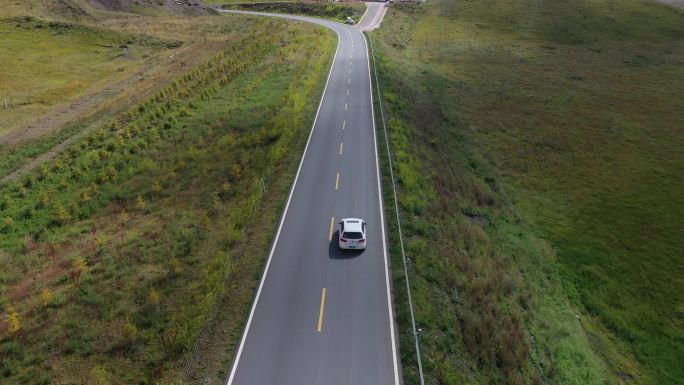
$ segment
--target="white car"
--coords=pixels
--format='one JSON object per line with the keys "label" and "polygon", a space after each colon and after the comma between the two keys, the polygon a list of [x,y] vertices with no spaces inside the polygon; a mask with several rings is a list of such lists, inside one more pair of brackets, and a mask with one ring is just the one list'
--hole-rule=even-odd
{"label": "white car", "polygon": [[339,249],[366,249],[366,223],[364,220],[356,218],[346,218],[339,221]]}

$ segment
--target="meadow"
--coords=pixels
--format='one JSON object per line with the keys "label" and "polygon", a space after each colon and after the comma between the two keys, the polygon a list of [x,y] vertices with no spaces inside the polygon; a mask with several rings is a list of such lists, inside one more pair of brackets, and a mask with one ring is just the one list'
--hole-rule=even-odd
{"label": "meadow", "polygon": [[0,20],[0,50],[4,53],[0,58],[0,135],[4,135],[73,98],[81,96],[116,80],[130,75],[144,64],[150,56],[172,49],[180,45],[178,41],[155,38],[148,35],[136,35],[63,22],[41,20],[28,16]]}
{"label": "meadow", "polygon": [[[0,266],[0,306],[5,315],[0,324],[0,376],[2,384],[92,383],[109,384],[193,383],[200,369],[221,383],[243,323],[277,217],[306,138],[327,73],[335,41],[328,31],[312,26],[231,15],[231,36],[218,53],[164,85],[162,89],[90,133],[56,157],[18,180],[0,188]],[[211,349],[204,337],[218,327],[228,334],[219,349]],[[217,310],[227,301],[231,301],[231,311]]]}
{"label": "meadow", "polygon": [[[381,29],[372,34],[376,43],[380,80],[389,126],[412,281],[428,383],[590,384],[594,383],[681,384],[684,377],[683,276],[684,222],[682,135],[684,83],[675,80],[684,78],[684,13],[659,3],[640,1],[591,1],[539,3],[534,1],[453,2],[436,1],[418,5],[398,5],[391,7]],[[406,311],[400,259],[394,265],[406,379],[411,384],[417,380]]]}

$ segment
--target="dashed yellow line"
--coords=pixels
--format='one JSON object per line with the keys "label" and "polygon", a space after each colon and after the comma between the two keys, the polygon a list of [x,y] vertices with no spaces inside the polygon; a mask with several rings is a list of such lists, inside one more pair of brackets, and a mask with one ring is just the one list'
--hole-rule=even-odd
{"label": "dashed yellow line", "polygon": [[337,174],[336,179],[335,190],[338,190],[339,186],[339,182],[340,174],[338,171]]}
{"label": "dashed yellow line", "polygon": [[321,301],[320,303],[319,318],[318,323],[317,332],[321,332],[322,328],[324,313],[325,302],[326,296],[326,288],[323,288],[322,291]]}
{"label": "dashed yellow line", "polygon": [[343,151],[343,142],[341,142],[340,145],[339,154],[342,155]]}
{"label": "dashed yellow line", "polygon": [[332,239],[334,223],[335,218],[334,215],[331,219],[330,225],[329,236],[329,241],[333,240]]}

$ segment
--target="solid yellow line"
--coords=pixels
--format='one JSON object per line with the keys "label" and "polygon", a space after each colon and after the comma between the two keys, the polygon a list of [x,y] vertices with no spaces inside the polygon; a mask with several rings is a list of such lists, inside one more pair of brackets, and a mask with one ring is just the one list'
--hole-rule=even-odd
{"label": "solid yellow line", "polygon": [[336,183],[335,190],[338,190],[339,186],[339,177],[340,175],[338,171],[336,179]]}
{"label": "solid yellow line", "polygon": [[331,219],[330,226],[329,237],[329,241],[333,240],[332,239],[333,229],[335,217],[333,216]]}
{"label": "solid yellow line", "polygon": [[344,130],[346,126],[346,120],[343,121],[342,129]]}
{"label": "solid yellow line", "polygon": [[341,142],[340,145],[339,154],[342,155],[343,151],[343,142]]}
{"label": "solid yellow line", "polygon": [[326,293],[326,288],[323,288],[322,291],[321,303],[320,304],[319,318],[317,331],[320,333],[322,329],[322,327],[324,312],[325,301]]}

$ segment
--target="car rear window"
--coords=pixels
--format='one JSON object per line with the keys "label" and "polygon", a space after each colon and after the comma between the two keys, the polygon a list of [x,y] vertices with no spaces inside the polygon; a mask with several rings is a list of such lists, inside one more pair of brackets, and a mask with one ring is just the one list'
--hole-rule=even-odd
{"label": "car rear window", "polygon": [[361,232],[344,232],[343,237],[343,238],[352,239],[362,239],[363,237]]}

